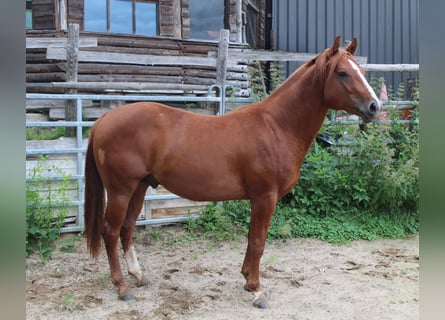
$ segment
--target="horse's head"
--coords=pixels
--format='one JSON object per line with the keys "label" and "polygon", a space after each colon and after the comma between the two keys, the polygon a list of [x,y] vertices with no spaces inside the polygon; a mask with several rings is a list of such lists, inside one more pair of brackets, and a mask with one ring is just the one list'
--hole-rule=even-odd
{"label": "horse's head", "polygon": [[318,56],[314,62],[319,69],[324,79],[324,98],[328,106],[337,110],[343,110],[361,117],[367,122],[375,120],[381,110],[381,103],[373,90],[364,76],[364,71],[357,63],[353,57],[357,47],[357,40],[355,37],[350,44],[345,48],[340,48],[340,36],[337,36],[331,47]]}

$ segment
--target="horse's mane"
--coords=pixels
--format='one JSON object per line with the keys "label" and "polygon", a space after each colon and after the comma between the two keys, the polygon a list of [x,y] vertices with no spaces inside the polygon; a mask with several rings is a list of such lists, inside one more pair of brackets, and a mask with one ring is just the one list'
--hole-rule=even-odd
{"label": "horse's mane", "polygon": [[[282,83],[280,87],[284,88],[292,85],[293,82],[300,77],[302,73],[313,66],[312,85],[313,87],[318,86],[322,89],[326,80],[336,68],[339,62],[346,57],[352,58],[352,54],[340,47],[337,52],[332,55],[330,49],[327,49],[320,53],[304,64],[299,68]],[[272,92],[271,96],[279,93]]]}
{"label": "horse's mane", "polygon": [[326,80],[336,68],[339,62],[346,57],[352,58],[352,55],[347,51],[340,47],[337,52],[333,55],[331,54],[330,49],[327,49],[323,52],[319,54],[306,63],[307,66],[311,66],[314,65],[313,85],[323,86]]}

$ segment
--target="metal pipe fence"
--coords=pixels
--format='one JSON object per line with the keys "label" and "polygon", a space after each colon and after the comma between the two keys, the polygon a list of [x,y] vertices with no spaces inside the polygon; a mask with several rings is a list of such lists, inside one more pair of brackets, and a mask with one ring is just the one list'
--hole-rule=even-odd
{"label": "metal pipe fence", "polygon": [[[83,198],[84,192],[84,158],[86,150],[85,142],[83,136],[83,128],[92,126],[95,121],[83,121],[83,101],[87,100],[104,101],[117,100],[129,102],[144,101],[169,102],[213,102],[218,104],[218,110],[217,114],[222,114],[226,113],[226,103],[229,101],[236,104],[244,104],[254,102],[251,98],[229,97],[227,96],[230,86],[211,85],[208,89],[207,96],[170,96],[166,95],[158,96],[128,95],[108,95],[86,94],[38,94],[30,93],[26,94],[26,99],[43,100],[75,100],[77,109],[76,117],[76,121],[26,121],[26,127],[76,127],[75,143],[74,147],[32,148],[27,147],[26,154],[27,157],[42,155],[70,154],[75,156],[75,173],[69,176],[69,179],[77,184],[76,198],[59,204],[62,205],[76,208],[75,225],[66,226],[61,229],[61,232],[76,232],[84,230],[83,206],[84,202]],[[136,225],[145,225],[164,224],[184,222],[191,218],[197,218],[196,214],[191,216],[186,216],[167,218],[145,219],[139,219]],[[145,195],[145,201],[178,199],[180,196],[173,194],[162,194],[158,195]],[[406,101],[401,102],[385,101],[384,104],[389,106],[402,105],[416,106],[416,102]],[[344,124],[358,124],[357,120],[337,121],[328,121],[327,119],[326,123],[331,124],[339,123]],[[47,177],[48,181],[59,181],[65,177],[56,174],[52,176]],[[410,121],[400,120],[400,122],[418,123],[418,120]],[[26,180],[29,184],[33,178],[27,176]],[[388,121],[379,121],[383,123]]]}

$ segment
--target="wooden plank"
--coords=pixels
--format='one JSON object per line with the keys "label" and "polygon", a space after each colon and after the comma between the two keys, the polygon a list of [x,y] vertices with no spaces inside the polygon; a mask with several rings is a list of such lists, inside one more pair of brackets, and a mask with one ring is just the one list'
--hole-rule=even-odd
{"label": "wooden plank", "polygon": [[172,83],[170,84],[179,83],[183,83],[181,74],[163,75],[143,75],[121,74],[81,74],[77,77],[79,82],[114,82],[147,83],[151,82],[156,83]]}
{"label": "wooden plank", "polygon": [[151,217],[152,219],[156,219],[170,217],[174,217],[185,216],[195,214],[200,214],[205,207],[206,207],[207,203],[205,203],[201,205],[195,205],[191,204],[187,205],[184,205],[180,207],[166,208],[152,208],[151,211]]}
{"label": "wooden plank", "polygon": [[[59,47],[66,47],[68,43],[68,38],[42,38],[26,37],[26,49],[38,48]],[[98,43],[96,38],[91,37],[87,38],[79,38],[79,47],[97,47]]]}
{"label": "wooden plank", "polygon": [[[147,65],[178,65],[201,66],[216,66],[216,58],[195,57],[177,56],[165,56],[147,55],[125,54],[107,52],[79,51],[79,61],[84,62],[118,63],[124,64]],[[51,47],[47,51],[47,59],[66,60],[66,49]]]}
{"label": "wooden plank", "polygon": [[26,81],[29,82],[42,82],[61,81],[65,81],[65,72],[46,72],[44,73],[30,73],[26,74]]}
{"label": "wooden plank", "polygon": [[64,89],[62,88],[56,88],[51,85],[51,83],[47,82],[27,82],[26,85],[26,92],[29,93],[64,93]]}
{"label": "wooden plank", "polygon": [[115,90],[157,90],[155,89],[164,90],[206,90],[208,86],[199,85],[187,84],[157,83],[146,83],[138,82],[134,83],[128,82],[54,82],[50,84],[56,88],[66,88],[89,89],[93,89],[104,90],[108,89]]}
{"label": "wooden plank", "polygon": [[194,68],[186,68],[181,72],[183,76],[194,77],[205,78],[209,78],[216,79],[216,74],[215,70],[206,70]]}
{"label": "wooden plank", "polygon": [[98,47],[94,48],[88,48],[88,51],[93,52],[108,52],[124,54],[148,55],[163,56],[181,56],[182,52],[175,49],[175,50],[164,48],[144,48],[134,47],[106,46],[99,45]]}
{"label": "wooden plank", "polygon": [[[77,146],[76,142],[76,138],[63,137],[58,139],[50,140],[28,140],[24,143],[26,143],[26,150],[35,149],[63,149],[76,148]],[[88,143],[88,138],[83,138],[82,143],[83,147],[86,147]],[[65,157],[65,155],[62,156],[58,155],[51,155],[51,157]],[[71,154],[74,160],[77,155]]]}
{"label": "wooden plank", "polygon": [[89,63],[79,63],[79,76],[83,74],[110,74],[114,75],[119,74],[146,75],[170,75],[176,76],[180,75],[182,71],[182,67],[178,66],[142,66],[109,64]]}
{"label": "wooden plank", "polygon": [[[188,76],[189,75],[185,76],[184,77],[184,83],[188,84],[201,85],[209,86],[214,84],[215,83],[215,79],[204,78]],[[229,84],[227,81],[226,84]]]}
{"label": "wooden plank", "polygon": [[227,69],[228,71],[239,72],[247,73],[248,71],[248,66],[245,64],[228,64]]}
{"label": "wooden plank", "polygon": [[[105,113],[112,109],[112,108],[95,107],[93,108],[83,108],[82,112],[82,116],[87,119],[96,119],[98,118]],[[53,108],[49,110],[49,119],[52,120],[66,120],[65,110],[61,108]]]}
{"label": "wooden plank", "polygon": [[27,63],[26,66],[26,72],[29,73],[37,73],[56,72],[64,72],[66,69],[66,64],[64,63]]}
{"label": "wooden plank", "polygon": [[[305,62],[311,59],[316,56],[316,54],[308,53],[298,53],[282,51],[255,50],[246,49],[229,49],[229,61],[240,61],[244,62],[259,61],[292,61]],[[360,64],[363,64],[367,62],[367,57],[359,56],[355,56],[356,61]]]}
{"label": "wooden plank", "polygon": [[364,64],[360,66],[366,71],[371,72],[418,72],[419,70],[419,64]]}
{"label": "wooden plank", "polygon": [[169,38],[155,37],[151,37],[132,35],[124,35],[102,34],[97,34],[99,46],[103,47],[104,46],[121,47],[128,48],[161,49],[166,49],[174,51],[180,51],[181,45],[180,41]]}
{"label": "wooden plank", "polygon": [[242,80],[246,81],[250,80],[250,75],[247,73],[243,73],[227,72],[227,80]]}

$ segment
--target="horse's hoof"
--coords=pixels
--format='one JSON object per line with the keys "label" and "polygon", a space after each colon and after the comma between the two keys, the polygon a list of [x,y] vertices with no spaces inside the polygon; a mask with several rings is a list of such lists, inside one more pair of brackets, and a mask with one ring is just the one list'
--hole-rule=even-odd
{"label": "horse's hoof", "polygon": [[255,292],[255,298],[253,302],[253,304],[256,308],[263,309],[268,309],[269,307],[265,294],[261,291],[257,292]]}
{"label": "horse's hoof", "polygon": [[126,294],[125,294],[121,296],[119,296],[119,299],[123,301],[128,301],[136,299],[134,298],[136,297],[132,294],[128,294],[130,293]]}
{"label": "horse's hoof", "polygon": [[145,280],[138,281],[136,284],[137,287],[145,287],[150,285],[150,283],[147,279],[143,279]]}
{"label": "horse's hoof", "polygon": [[263,309],[268,309],[269,307],[269,305],[267,301],[254,301],[253,304],[256,308]]}

